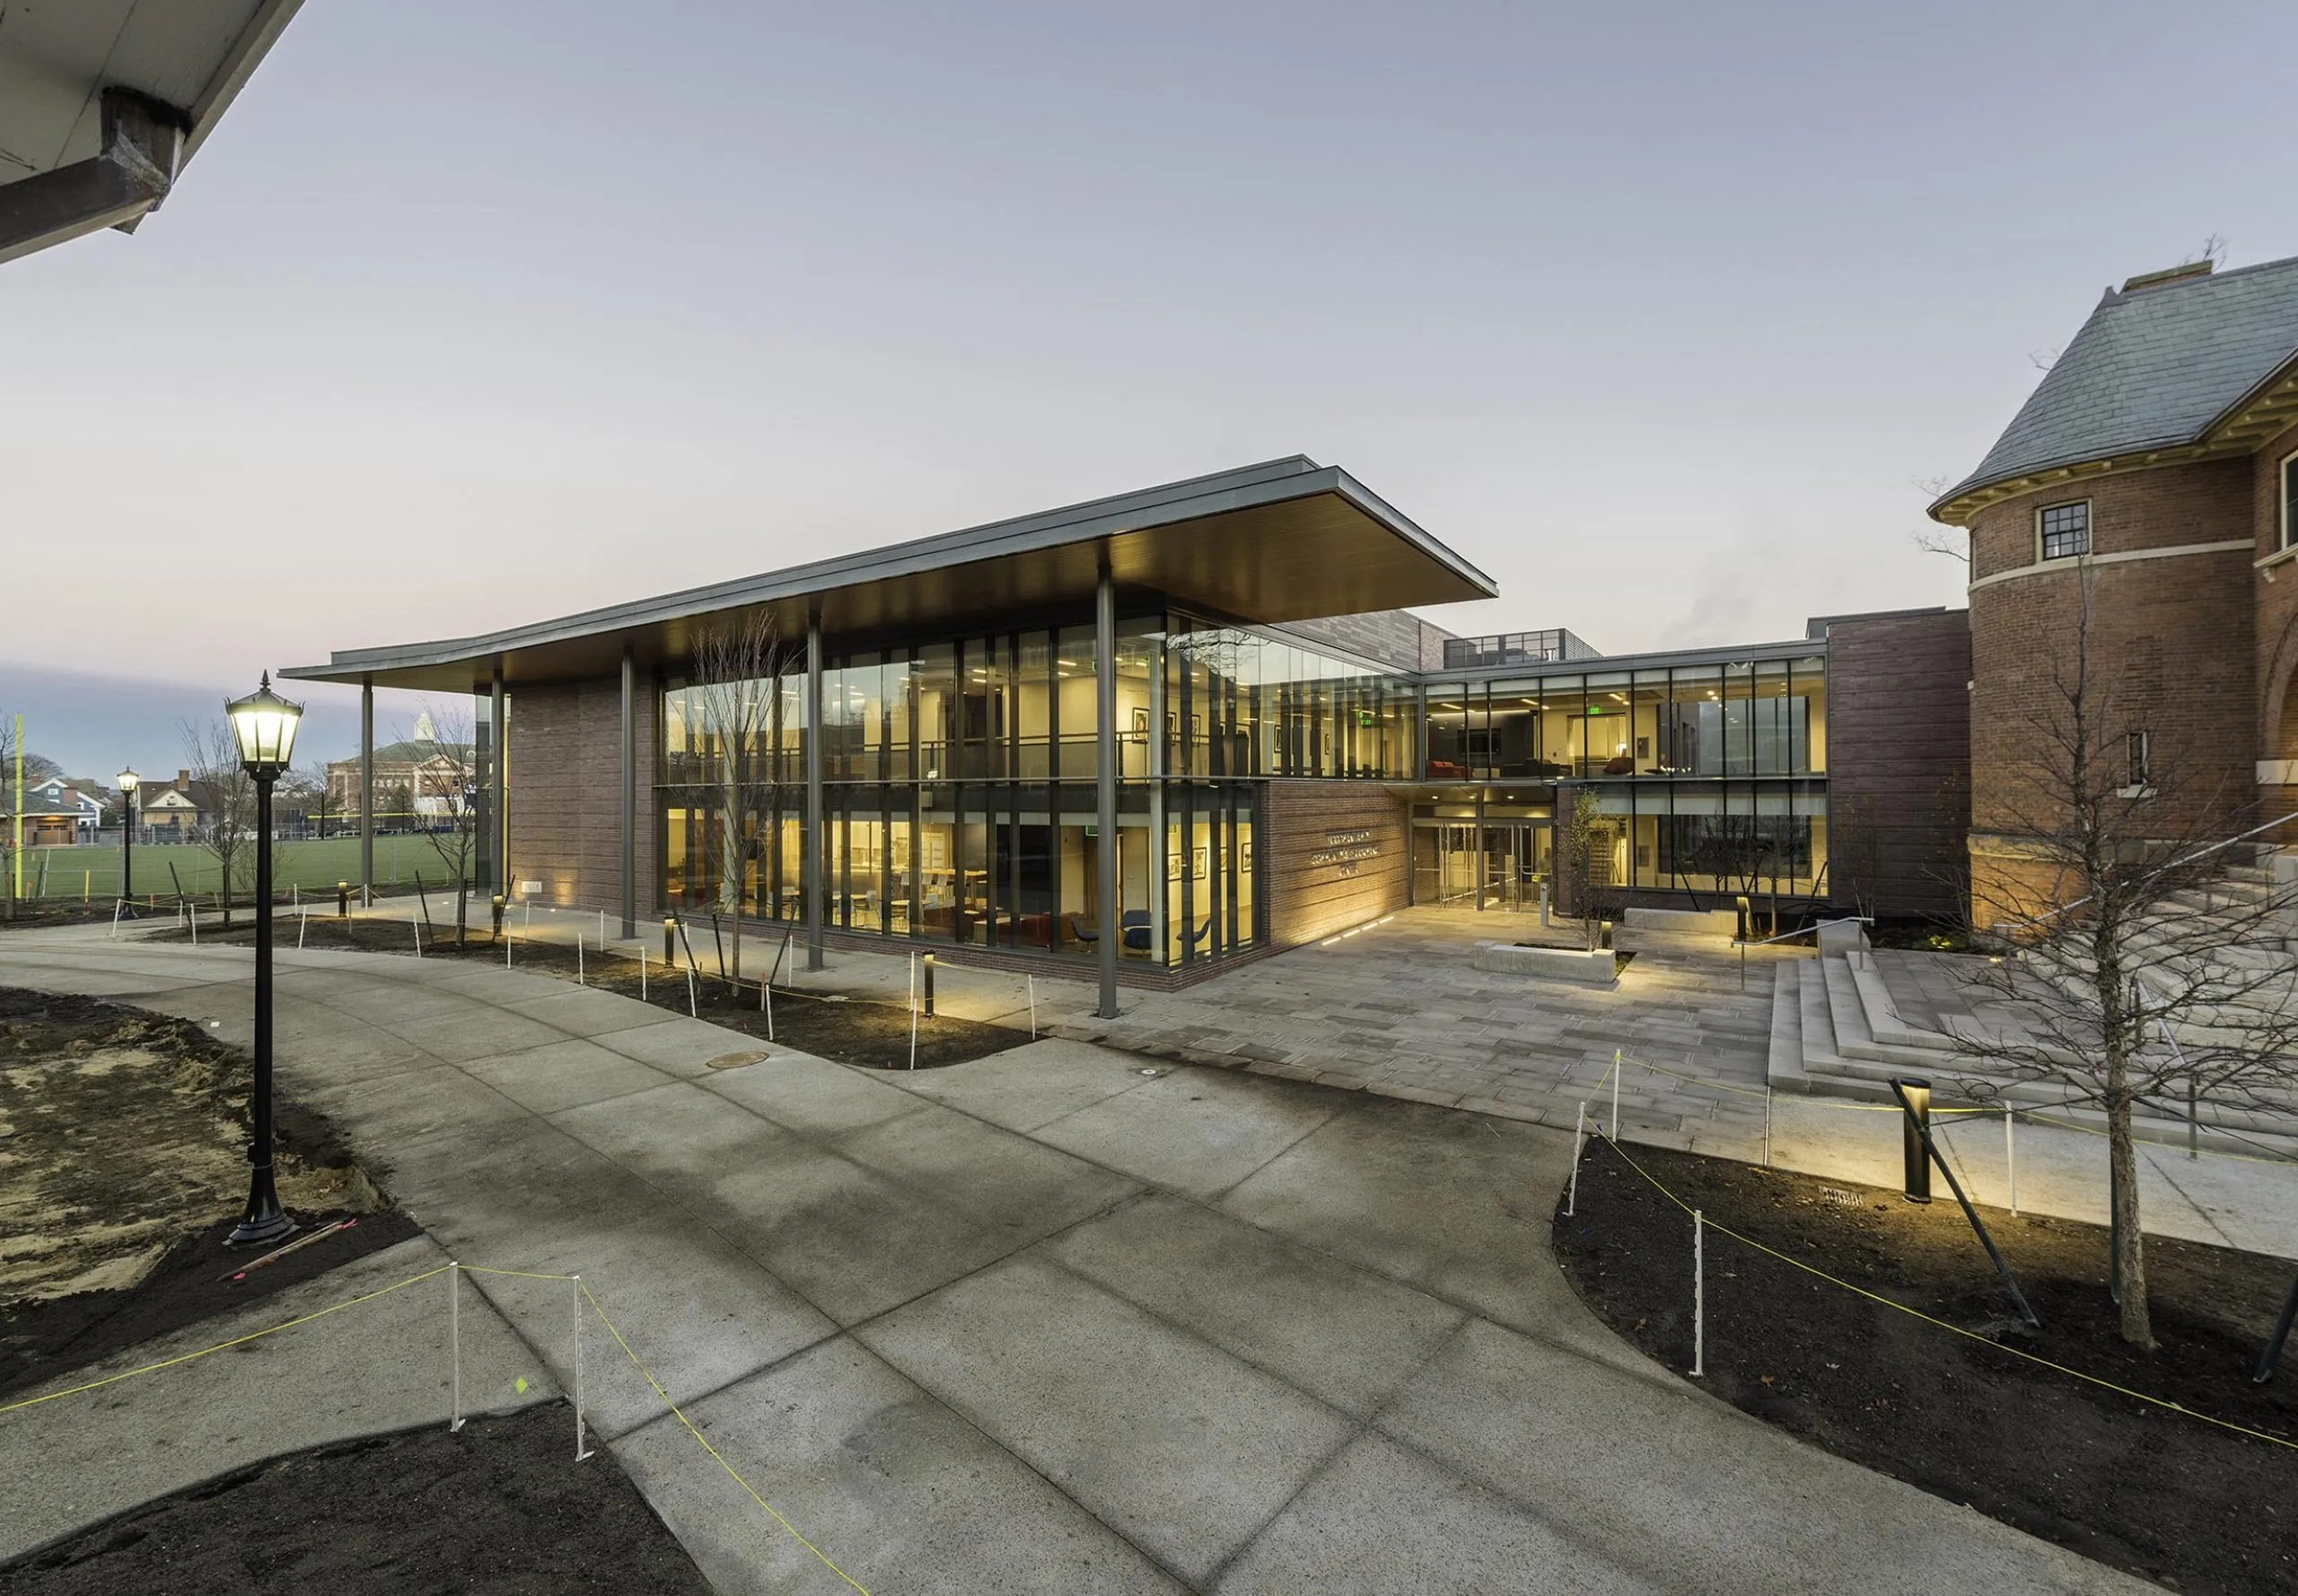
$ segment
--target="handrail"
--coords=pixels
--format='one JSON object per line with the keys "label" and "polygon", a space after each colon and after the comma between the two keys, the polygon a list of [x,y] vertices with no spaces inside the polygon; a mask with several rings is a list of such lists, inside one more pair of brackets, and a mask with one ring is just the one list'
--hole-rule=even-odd
{"label": "handrail", "polygon": [[[2294,811],[2164,864],[2140,880],[2146,881],[2193,863],[2220,850],[2248,840],[2262,832],[2298,820],[2298,811]],[[2036,925],[2091,900],[2095,893],[2086,893],[2082,897],[2054,908],[2040,916],[2022,918],[2013,922],[1996,920],[1989,928],[1994,929],[2008,925]]]}

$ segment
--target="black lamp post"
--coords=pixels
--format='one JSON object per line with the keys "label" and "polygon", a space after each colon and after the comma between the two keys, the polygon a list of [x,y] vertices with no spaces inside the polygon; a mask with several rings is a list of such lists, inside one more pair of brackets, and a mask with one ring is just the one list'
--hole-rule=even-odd
{"label": "black lamp post", "polygon": [[132,901],[132,843],[136,817],[136,794],[140,784],[140,776],[130,767],[118,773],[117,780],[121,796],[123,845],[122,873],[119,898]]}
{"label": "black lamp post", "polygon": [[272,785],[288,767],[302,708],[272,692],[266,671],[258,693],[226,704],[243,767],[255,783],[257,797],[256,947],[254,1024],[253,1141],[250,1148],[251,1180],[244,1216],[227,1240],[230,1245],[268,1244],[296,1228],[279,1205],[274,1182],[272,1086]]}

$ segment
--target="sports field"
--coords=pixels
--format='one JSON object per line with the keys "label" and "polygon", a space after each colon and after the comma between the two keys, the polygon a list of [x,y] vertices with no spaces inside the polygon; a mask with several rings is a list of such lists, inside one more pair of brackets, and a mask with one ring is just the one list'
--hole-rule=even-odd
{"label": "sports field", "polygon": [[[103,846],[53,846],[23,849],[22,890],[25,897],[107,901],[122,894],[120,850],[116,844]],[[189,894],[213,893],[219,885],[216,858],[203,848],[187,844],[145,844],[133,849],[133,878],[128,896],[171,896],[180,890]],[[337,881],[357,881],[360,843],[355,836],[275,845],[274,878],[280,892],[294,886],[306,895],[331,892]],[[426,884],[445,881],[448,868],[426,835],[378,836],[373,842],[376,886],[414,883],[418,871]],[[252,845],[248,845],[248,870],[252,871]]]}

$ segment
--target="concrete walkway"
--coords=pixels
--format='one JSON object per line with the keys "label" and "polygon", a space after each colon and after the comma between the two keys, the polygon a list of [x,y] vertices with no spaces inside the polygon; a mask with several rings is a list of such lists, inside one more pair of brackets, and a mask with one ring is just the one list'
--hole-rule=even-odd
{"label": "concrete walkway", "polygon": [[[1490,974],[1471,969],[1468,956],[1476,939],[1557,941],[1571,934],[1526,915],[1431,907],[1403,910],[1378,923],[1171,993],[1122,988],[1118,1019],[1098,1019],[1091,971],[1069,965],[1034,978],[944,962],[937,978],[941,1012],[1007,1025],[1027,1025],[1032,988],[1040,1030],[1181,1063],[1206,1064],[1571,1128],[1578,1105],[1609,1073],[1616,1051],[1700,1079],[1760,1089],[1766,1081],[1775,963],[1810,957],[1808,950],[1757,947],[1748,953],[1744,993],[1736,951],[1640,952],[1610,991]],[[1753,1158],[1763,1140],[1764,1108],[1758,1098],[1645,1074],[1621,1097],[1625,1136],[1645,1144]],[[777,982],[901,1000],[908,991],[911,951],[829,950],[824,971],[804,971],[803,937],[786,962],[781,936],[747,938],[738,974],[752,980],[772,967]],[[594,911],[541,909],[511,914],[513,939],[599,948],[601,922]],[[645,946],[659,967],[659,936],[608,944],[627,956]],[[404,918],[410,910],[397,902],[368,913]],[[706,927],[697,951],[715,966]]]}
{"label": "concrete walkway", "polygon": [[[773,1505],[872,1591],[1215,1591],[2121,1592],[2148,1587],[1806,1446],[1720,1405],[1624,1346],[1582,1309],[1547,1255],[1547,1224],[1571,1140],[1545,1127],[1232,1071],[1153,1065],[1088,1045],[1054,1040],[914,1077],[849,1070],[787,1052],[744,1068],[708,1067],[751,1039],[549,979],[439,960],[291,952],[281,957],[279,1055],[285,1088],[340,1117],[443,1248],[467,1263],[582,1273],[675,1399]],[[846,1589],[708,1460],[601,1337],[587,1359],[598,1430],[722,1590],[817,1592]],[[237,951],[48,943],[19,935],[0,944],[0,982],[123,997],[246,1036],[249,957]],[[569,1375],[570,1301],[563,1282],[474,1281],[560,1382]],[[90,1427],[89,1458],[140,1443],[143,1381],[77,1416]],[[0,1478],[24,1479],[39,1439],[0,1418]],[[437,1396],[385,1364],[346,1389],[403,1379],[411,1402]]]}

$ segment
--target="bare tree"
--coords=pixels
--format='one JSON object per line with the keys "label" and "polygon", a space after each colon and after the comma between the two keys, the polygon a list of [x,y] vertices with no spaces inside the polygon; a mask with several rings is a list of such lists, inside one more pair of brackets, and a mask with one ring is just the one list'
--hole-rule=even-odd
{"label": "bare tree", "polygon": [[251,887],[256,852],[257,802],[255,785],[241,762],[237,739],[229,720],[220,716],[211,721],[180,723],[185,759],[199,814],[193,841],[216,862],[224,925],[231,925],[233,898]]}
{"label": "bare tree", "polygon": [[1600,946],[1608,899],[1609,870],[1597,870],[1598,853],[1609,847],[1611,833],[1601,819],[1598,796],[1592,787],[1581,786],[1577,791],[1556,846],[1557,874],[1570,899],[1566,910],[1581,921],[1586,950],[1592,952]]}
{"label": "bare tree", "polygon": [[[1969,558],[1968,537],[1956,531],[1934,526],[1918,529],[1910,534],[1911,539],[1920,550],[1954,558],[1964,564],[1968,572]],[[1953,479],[1942,474],[1911,478],[1912,484],[1927,503],[1936,501],[1952,484]]]}
{"label": "bare tree", "polygon": [[[7,784],[12,800],[17,776],[18,748],[15,732],[15,715],[13,712],[0,711],[0,780]],[[22,780],[28,785],[65,774],[56,761],[25,747],[22,750]]]}
{"label": "bare tree", "polygon": [[[405,802],[455,886],[455,935],[458,947],[467,943],[468,898],[477,856],[481,811],[476,751],[469,710],[454,706],[440,706],[425,700],[420,721],[431,728],[431,741],[414,744],[425,751],[416,762],[413,789]],[[394,731],[402,745],[410,741]]]}
{"label": "bare tree", "polygon": [[314,759],[297,767],[281,779],[277,790],[279,798],[296,806],[312,828],[313,839],[324,840],[332,796],[329,773],[326,761]]}
{"label": "bare tree", "polygon": [[2088,573],[2077,619],[2042,706],[2029,718],[2030,755],[2013,774],[2013,794],[1983,820],[2007,841],[2009,862],[1978,867],[1972,884],[1975,920],[2008,916],[1977,929],[2007,938],[2008,957],[1980,968],[1978,985],[2006,1001],[1994,1020],[1961,1030],[1962,1052],[1988,1073],[1962,1085],[1983,1101],[2007,1082],[2042,1083],[2105,1116],[2109,1140],[2114,1261],[2124,1340],[2153,1346],[2133,1118],[2143,1109],[2182,1118],[2188,1101],[2286,1114],[2298,1077],[2298,1025],[2288,960],[2244,955],[2283,946],[2296,901],[2289,890],[2221,880],[2226,864],[2249,862],[2250,844],[2208,817],[2231,812],[2197,750],[2156,746],[2155,737],[2093,658]]}
{"label": "bare tree", "polygon": [[778,764],[772,756],[781,676],[795,667],[798,651],[784,643],[770,610],[703,627],[690,647],[692,681],[688,697],[696,722],[689,732],[705,757],[713,793],[710,819],[717,856],[714,911],[732,918],[732,971],[740,971],[741,922],[750,864],[758,855],[778,797]]}

